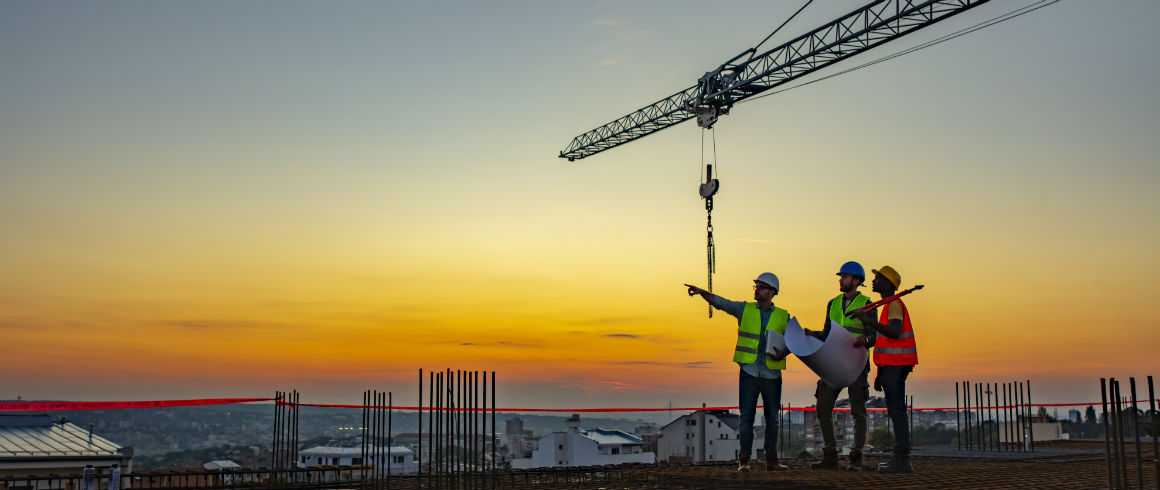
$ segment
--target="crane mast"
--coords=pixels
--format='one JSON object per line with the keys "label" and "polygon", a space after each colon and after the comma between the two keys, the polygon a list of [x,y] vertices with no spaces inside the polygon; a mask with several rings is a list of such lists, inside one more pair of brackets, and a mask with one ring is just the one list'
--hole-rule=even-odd
{"label": "crane mast", "polygon": [[701,128],[709,128],[736,103],[814,72],[820,69],[983,4],[990,0],[877,0],[759,55],[752,49],[746,50],[701,77],[695,85],[576,137],[560,152],[559,157],[575,161],[635,140],[696,117]]}

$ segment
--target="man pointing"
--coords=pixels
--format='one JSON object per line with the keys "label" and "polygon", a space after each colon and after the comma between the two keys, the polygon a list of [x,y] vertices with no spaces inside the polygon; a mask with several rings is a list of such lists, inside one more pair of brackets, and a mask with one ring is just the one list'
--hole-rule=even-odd
{"label": "man pointing", "polygon": [[786,310],[774,306],[772,300],[778,293],[780,287],[778,277],[772,273],[766,272],[759,275],[754,281],[754,302],[738,302],[727,300],[693,285],[685,284],[689,295],[699,295],[715,308],[738,318],[737,341],[732,360],[740,366],[739,379],[740,436],[739,471],[748,471],[754,436],[753,427],[759,394],[763,401],[766,431],[764,449],[767,471],[788,470],[786,466],[779,464],[776,445],[779,426],[779,414],[782,386],[781,371],[785,369],[787,351],[766,355],[766,331],[771,330],[784,334],[790,316]]}

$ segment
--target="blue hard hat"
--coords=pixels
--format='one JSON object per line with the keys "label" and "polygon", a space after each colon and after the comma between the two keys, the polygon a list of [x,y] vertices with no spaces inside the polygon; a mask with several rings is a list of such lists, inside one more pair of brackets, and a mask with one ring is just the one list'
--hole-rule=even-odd
{"label": "blue hard hat", "polygon": [[841,266],[837,274],[837,275],[848,274],[865,280],[865,274],[863,266],[857,262],[853,261],[848,261]]}

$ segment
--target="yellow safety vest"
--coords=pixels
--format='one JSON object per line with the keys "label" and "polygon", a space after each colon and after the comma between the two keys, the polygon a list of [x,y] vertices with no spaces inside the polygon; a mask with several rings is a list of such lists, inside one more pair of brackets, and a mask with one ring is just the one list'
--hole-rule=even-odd
{"label": "yellow safety vest", "polygon": [[[761,328],[761,314],[756,303],[746,302],[738,329],[738,338],[733,361],[744,364],[754,363],[757,359],[759,342],[766,329]],[[767,329],[771,329],[784,335],[789,317],[787,310],[774,307],[767,325]],[[765,364],[769,369],[782,370],[786,368],[786,359],[775,362],[770,360],[764,353],[760,353],[765,359]]]}
{"label": "yellow safety vest", "polygon": [[838,295],[830,304],[829,318],[842,326],[855,337],[863,336],[865,330],[862,322],[855,318],[846,317],[846,313],[862,307],[871,302],[866,295],[858,294],[844,310],[841,305],[845,295]]}

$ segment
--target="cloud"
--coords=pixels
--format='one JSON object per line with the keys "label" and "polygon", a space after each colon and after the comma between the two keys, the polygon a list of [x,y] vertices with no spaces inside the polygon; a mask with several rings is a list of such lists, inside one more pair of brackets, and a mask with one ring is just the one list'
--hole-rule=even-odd
{"label": "cloud", "polygon": [[606,384],[613,385],[613,389],[618,390],[629,389],[633,389],[637,388],[633,385],[621,382],[615,381],[595,381],[596,383],[601,384]]}
{"label": "cloud", "polygon": [[617,28],[623,28],[624,24],[624,19],[618,18],[609,18],[605,19],[597,19],[592,22],[592,24],[605,26]]}
{"label": "cloud", "polygon": [[635,339],[640,338],[640,336],[631,334],[617,333],[613,334],[607,334],[603,337],[616,338],[624,338]]}
{"label": "cloud", "polygon": [[497,346],[517,348],[535,348],[542,347],[538,344],[531,344],[502,341],[496,341],[494,342],[463,342],[458,345],[465,346]]}
{"label": "cloud", "polygon": [[622,361],[611,363],[616,365],[639,366],[658,366],[669,367],[692,368],[703,368],[714,363],[710,361],[698,361],[679,363],[670,363],[650,361]]}
{"label": "cloud", "polygon": [[611,66],[616,64],[617,63],[615,59],[604,59],[606,60],[602,60],[599,64],[599,66]]}

